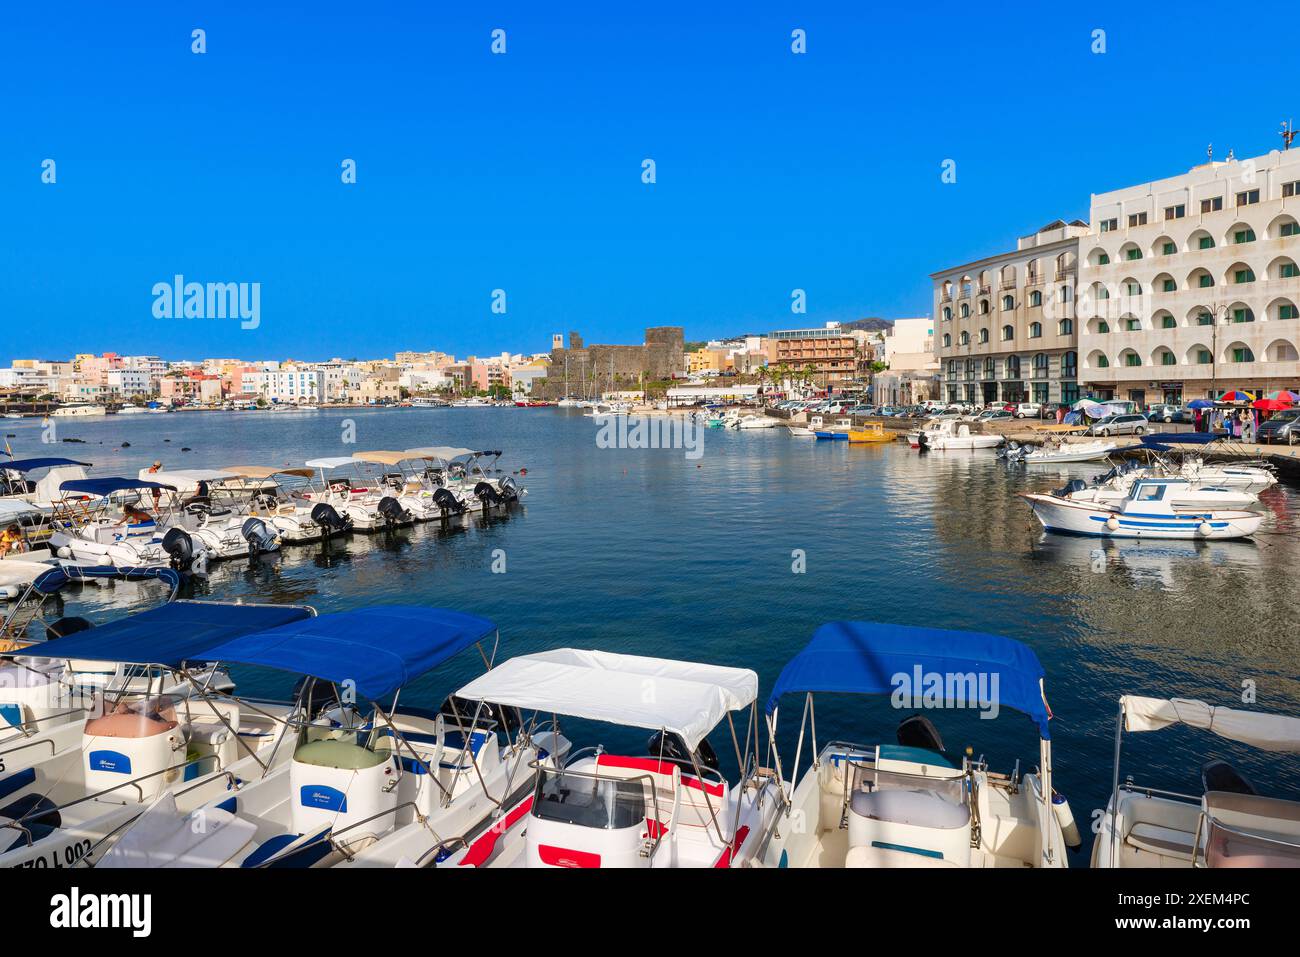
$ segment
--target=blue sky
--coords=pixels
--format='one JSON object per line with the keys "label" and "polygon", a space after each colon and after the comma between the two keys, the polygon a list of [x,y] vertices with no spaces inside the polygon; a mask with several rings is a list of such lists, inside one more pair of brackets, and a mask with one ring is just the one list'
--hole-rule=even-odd
{"label": "blue sky", "polygon": [[[684,324],[688,339],[873,315],[895,318],[929,312],[929,272],[997,252],[1054,217],[1087,217],[1089,194],[1178,173],[1203,160],[1207,143],[1249,157],[1279,146],[1278,121],[1300,112],[1289,5],[1153,9],[1146,4],[1026,5],[746,3],[724,4],[517,4],[165,2],[10,6],[0,33],[0,237],[0,360],[109,350],[179,357],[316,358],[389,355],[403,347],[484,354],[548,349],[550,333],[579,329],[589,342],[638,341],[645,325]],[[247,331],[231,320],[154,319],[152,286],[180,272],[189,280],[261,282],[261,326]],[[807,290],[808,315],[790,315],[793,288]],[[507,54],[490,53],[491,30],[506,29]],[[791,54],[792,29],[807,30],[807,54]],[[357,161],[357,184],[340,183],[341,162]],[[206,29],[207,53],[191,53],[192,29]],[[1090,52],[1092,30],[1106,30],[1106,54]],[[41,162],[55,159],[57,183],[41,183]],[[644,158],[656,161],[657,183],[640,182]],[[506,290],[507,314],[490,311],[495,288]],[[941,183],[943,160],[956,160],[957,183]]]}

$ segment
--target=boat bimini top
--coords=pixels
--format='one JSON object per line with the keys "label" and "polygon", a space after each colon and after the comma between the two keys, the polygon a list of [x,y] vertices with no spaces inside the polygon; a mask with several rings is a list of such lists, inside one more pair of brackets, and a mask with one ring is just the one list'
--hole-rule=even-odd
{"label": "boat bimini top", "polygon": [[674,732],[694,752],[708,733],[732,712],[741,710],[755,703],[758,687],[757,675],[751,670],[590,650],[558,649],[510,659],[461,688],[456,695],[472,700],[483,700],[518,709],[564,715],[644,729]]}
{"label": "boat bimini top", "polygon": [[91,463],[82,462],[64,458],[45,457],[37,458],[0,462],[0,472],[11,471],[23,473],[40,469],[71,466],[90,467]]}
{"label": "boat bimini top", "polygon": [[107,498],[118,492],[127,491],[156,490],[177,491],[174,486],[153,481],[123,477],[99,477],[64,481],[60,486],[60,492]]}
{"label": "boat bimini top", "polygon": [[283,467],[285,468],[239,465],[226,467],[221,470],[237,478],[262,480],[283,474],[301,477],[311,477],[315,474],[312,468],[298,467]]}

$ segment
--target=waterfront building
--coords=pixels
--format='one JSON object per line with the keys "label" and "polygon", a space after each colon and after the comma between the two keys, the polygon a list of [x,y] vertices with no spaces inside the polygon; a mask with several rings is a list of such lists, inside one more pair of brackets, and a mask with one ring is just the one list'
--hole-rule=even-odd
{"label": "waterfront building", "polygon": [[844,329],[839,322],[828,322],[822,327],[780,330],[771,332],[768,337],[775,345],[774,365],[788,367],[794,374],[810,370],[815,385],[827,390],[842,389],[856,383],[859,378],[859,368],[863,359],[869,356],[868,334]]}
{"label": "waterfront building", "polygon": [[1018,240],[1016,249],[932,274],[934,310],[934,342],[946,401],[985,404],[1026,401],[1071,403],[1079,397],[1077,337],[1074,294],[1077,277],[1080,238],[1089,232],[1086,223],[1057,220]]}
{"label": "waterfront building", "polygon": [[1254,159],[1206,162],[1179,176],[1092,195],[1091,226],[1083,240],[1079,276],[1080,375],[1087,391],[1101,398],[1120,398],[1140,403],[1180,403],[1237,389],[1260,393],[1300,387],[1300,225],[1300,151],[1275,151]]}

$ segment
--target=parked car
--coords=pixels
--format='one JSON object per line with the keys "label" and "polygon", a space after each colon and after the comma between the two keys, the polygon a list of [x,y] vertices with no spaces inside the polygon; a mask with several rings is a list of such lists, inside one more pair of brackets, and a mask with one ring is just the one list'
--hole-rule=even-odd
{"label": "parked car", "polygon": [[1140,413],[1109,415],[1097,421],[1088,429],[1086,435],[1107,436],[1128,434],[1141,435],[1148,431],[1149,421],[1146,416]]}
{"label": "parked car", "polygon": [[1012,412],[1015,418],[1039,417],[1042,411],[1041,404],[1033,402],[1021,402],[1014,405]]}
{"label": "parked car", "polygon": [[1149,420],[1170,423],[1184,422],[1188,420],[1183,409],[1176,405],[1170,404],[1157,404],[1149,407],[1146,414]]}
{"label": "parked car", "polygon": [[1263,444],[1270,444],[1274,442],[1282,442],[1290,445],[1295,444],[1300,437],[1300,409],[1287,409],[1276,413],[1260,425],[1256,433],[1256,441]]}

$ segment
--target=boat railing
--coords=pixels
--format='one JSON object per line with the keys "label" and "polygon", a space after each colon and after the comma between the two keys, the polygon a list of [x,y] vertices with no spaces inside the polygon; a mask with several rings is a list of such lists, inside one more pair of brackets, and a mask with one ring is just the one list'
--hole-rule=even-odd
{"label": "boat railing", "polygon": [[[16,728],[23,737],[30,737],[36,730],[28,730],[29,726],[37,725],[43,722],[49,722],[56,719],[80,715],[93,710],[93,705],[84,707],[73,707],[68,710],[23,720]],[[0,757],[11,752],[7,750],[0,750]],[[0,743],[0,749],[4,745]]]}
{"label": "boat railing", "polygon": [[[38,747],[42,745],[48,745],[50,748],[50,756],[52,757],[58,752],[54,741],[50,738],[43,738],[38,740],[29,741],[11,748],[6,748],[0,751],[0,758],[8,757],[28,748]],[[0,764],[4,763],[0,760]]]}
{"label": "boat railing", "polygon": [[[563,767],[550,767],[535,759],[527,766],[537,772],[536,792],[540,797],[544,792],[547,775],[561,779],[566,776],[573,776],[590,780],[598,784],[604,782],[637,782],[643,784],[643,792],[648,791],[654,820],[658,826],[652,829],[647,827],[650,843],[648,849],[643,850],[643,856],[652,860],[669,828],[675,826],[675,822],[664,828],[659,809],[657,787],[653,775],[649,773],[629,776],[614,774],[601,774],[597,763],[595,771],[578,770],[572,767],[572,762],[590,752],[598,757],[605,752],[599,746],[583,748],[571,755],[569,764]],[[540,801],[534,800],[532,813],[538,816]]]}
{"label": "boat railing", "polygon": [[1183,801],[1199,805],[1201,801],[1201,797],[1178,792],[1136,785],[1130,778],[1119,786],[1119,790],[1148,797],[1160,797]]}

